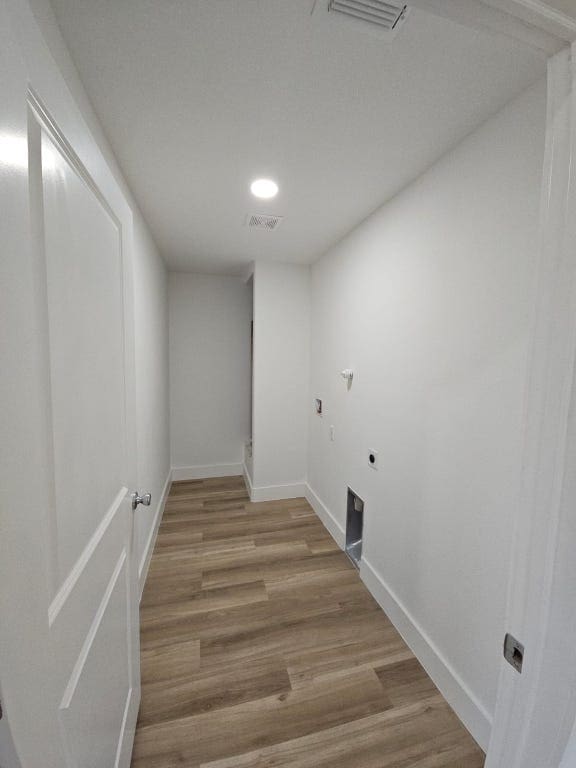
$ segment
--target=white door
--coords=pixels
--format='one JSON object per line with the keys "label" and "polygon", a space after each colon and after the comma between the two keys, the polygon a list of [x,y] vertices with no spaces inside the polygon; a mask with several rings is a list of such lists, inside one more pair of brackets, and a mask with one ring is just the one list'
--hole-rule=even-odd
{"label": "white door", "polygon": [[[129,765],[140,695],[137,586],[131,495],[135,482],[134,378],[131,282],[131,216],[112,180],[106,177],[99,155],[68,95],[34,37],[33,18],[23,0],[0,0],[0,145],[2,385],[0,396],[2,423],[0,575],[0,671],[4,712],[23,768],[110,768]],[[99,180],[89,172],[79,153],[99,172]]]}

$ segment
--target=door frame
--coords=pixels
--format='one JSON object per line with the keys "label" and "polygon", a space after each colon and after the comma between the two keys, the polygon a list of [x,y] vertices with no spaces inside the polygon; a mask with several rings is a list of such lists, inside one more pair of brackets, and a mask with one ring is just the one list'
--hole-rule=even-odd
{"label": "door frame", "polygon": [[537,303],[525,403],[524,440],[520,497],[514,513],[514,533],[508,585],[507,629],[525,645],[524,663],[521,675],[502,661],[493,731],[486,766],[490,768],[556,768],[560,765],[576,722],[576,565],[573,553],[576,549],[576,479],[574,471],[576,446],[576,42],[549,60],[546,146],[542,188],[540,262]]}

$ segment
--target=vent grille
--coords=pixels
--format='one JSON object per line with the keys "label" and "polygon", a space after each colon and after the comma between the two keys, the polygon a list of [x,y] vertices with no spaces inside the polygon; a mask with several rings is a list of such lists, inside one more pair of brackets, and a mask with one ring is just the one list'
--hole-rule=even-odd
{"label": "vent grille", "polygon": [[279,227],[284,217],[261,214],[252,214],[247,217],[247,223],[249,228],[254,229],[258,229],[270,231],[273,231]]}
{"label": "vent grille", "polygon": [[375,25],[386,30],[393,31],[399,26],[406,16],[407,7],[404,3],[386,2],[383,0],[329,0],[328,8],[329,12],[337,12]]}

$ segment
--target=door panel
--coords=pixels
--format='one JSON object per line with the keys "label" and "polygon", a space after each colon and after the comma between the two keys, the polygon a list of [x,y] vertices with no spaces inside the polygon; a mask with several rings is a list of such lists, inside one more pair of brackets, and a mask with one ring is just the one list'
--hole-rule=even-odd
{"label": "door panel", "polygon": [[127,632],[128,600],[127,589],[126,557],[124,552],[117,564],[65,692],[60,706],[63,729],[72,765],[84,768],[99,768],[116,765],[117,754],[122,740],[122,728],[132,693],[130,681],[129,656],[129,638]]}
{"label": "door panel", "polygon": [[125,340],[125,290],[121,224],[44,107],[31,96],[29,130],[32,226],[43,263],[43,309],[46,322],[47,398],[46,414],[51,436],[52,500],[46,506],[49,533],[45,551],[51,572],[51,600],[47,608],[49,640],[54,659],[54,697],[58,704],[55,721],[70,768],[109,768],[126,764],[138,703],[138,626],[136,620],[136,572],[133,554],[133,515],[127,479],[129,472],[126,408],[127,386]]}
{"label": "door panel", "polygon": [[[62,668],[59,678],[59,686],[62,691],[68,683],[72,668],[80,655],[84,641],[90,631],[94,618],[99,610],[103,596],[106,592],[110,579],[120,558],[127,555],[125,543],[126,533],[126,511],[121,506],[129,502],[126,497],[126,489],[123,489],[121,498],[117,500],[111,509],[112,514],[111,519],[104,522],[102,534],[92,553],[88,548],[77,569],[73,571],[58,596],[58,600],[50,604],[49,622],[52,641],[58,649],[59,657],[63,659]],[[74,632],[70,632],[71,626],[76,628]]]}
{"label": "door panel", "polygon": [[57,564],[57,590],[66,580],[121,488],[125,463],[125,448],[122,254],[119,223],[115,221],[82,171],[42,129],[42,189],[44,248],[46,264],[51,397],[53,430],[56,518],[52,529],[56,535],[54,558]]}

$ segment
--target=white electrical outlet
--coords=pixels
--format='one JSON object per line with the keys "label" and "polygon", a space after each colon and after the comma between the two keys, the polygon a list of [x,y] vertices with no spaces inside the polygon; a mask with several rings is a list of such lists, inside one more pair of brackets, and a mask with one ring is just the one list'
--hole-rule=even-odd
{"label": "white electrical outlet", "polygon": [[368,455],[368,465],[372,468],[376,470],[378,469],[378,455],[377,451],[369,450]]}

